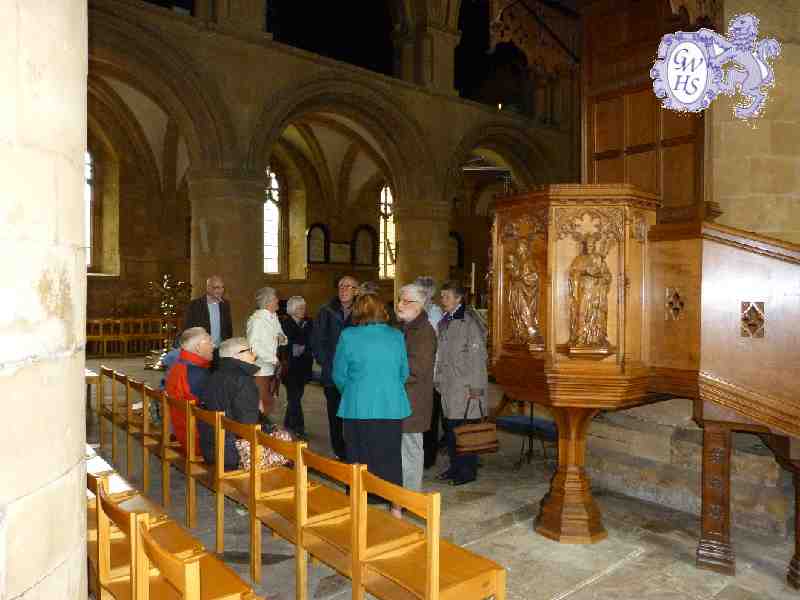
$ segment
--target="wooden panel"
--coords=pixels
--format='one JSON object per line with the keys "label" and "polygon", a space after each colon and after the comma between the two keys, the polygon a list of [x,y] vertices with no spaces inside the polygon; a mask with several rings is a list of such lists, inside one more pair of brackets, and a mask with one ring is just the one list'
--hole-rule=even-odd
{"label": "wooden panel", "polygon": [[673,138],[682,137],[694,134],[698,118],[697,115],[689,113],[681,113],[674,111],[658,108],[662,122],[662,140],[667,140]]}
{"label": "wooden panel", "polygon": [[615,97],[610,99],[598,101],[595,106],[593,123],[595,130],[594,145],[593,152],[600,153],[610,150],[621,149],[623,144],[623,132],[624,120],[623,101],[621,97]]}
{"label": "wooden panel", "polygon": [[626,183],[632,183],[646,192],[659,193],[658,184],[657,168],[658,164],[656,151],[653,150],[645,152],[629,155],[625,157],[625,161]]}
{"label": "wooden panel", "polygon": [[594,183],[624,183],[624,165],[622,157],[595,161],[595,179]]}
{"label": "wooden panel", "polygon": [[651,89],[645,89],[625,96],[626,131],[625,142],[626,147],[636,146],[646,144],[652,144],[656,142],[657,116],[655,105],[656,98]]}
{"label": "wooden panel", "polygon": [[663,206],[670,207],[693,205],[696,199],[695,164],[696,160],[694,143],[663,148],[663,191],[662,198]]}

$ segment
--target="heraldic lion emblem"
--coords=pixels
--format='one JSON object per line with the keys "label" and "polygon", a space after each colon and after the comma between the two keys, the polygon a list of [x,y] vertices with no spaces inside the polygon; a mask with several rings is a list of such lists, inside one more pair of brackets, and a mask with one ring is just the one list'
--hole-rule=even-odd
{"label": "heraldic lion emblem", "polygon": [[[711,70],[721,79],[720,92],[729,95],[735,94],[737,89],[750,100],[749,104],[741,104],[736,107],[735,112],[737,117],[744,119],[758,116],[767,98],[767,93],[762,87],[774,85],[774,72],[768,61],[780,55],[780,46],[776,39],[763,39],[757,42],[759,20],[753,14],[742,14],[733,18],[729,25],[727,39],[711,30],[713,45],[722,49],[722,53],[709,58]],[[731,68],[724,71],[724,80],[722,76],[722,66],[731,61],[739,68]]]}
{"label": "heraldic lion emblem", "polygon": [[[727,37],[707,28],[694,32],[680,32],[665,35],[662,39],[651,75],[655,94],[663,100],[664,108],[682,111],[697,111],[706,109],[719,93],[732,96],[739,92],[744,98],[735,108],[735,115],[742,120],[759,116],[767,98],[768,90],[774,83],[774,74],[770,61],[779,56],[781,51],[780,43],[773,38],[757,41],[759,21],[753,14],[746,13],[735,16],[729,24]],[[728,63],[732,63],[731,67],[723,69]]]}

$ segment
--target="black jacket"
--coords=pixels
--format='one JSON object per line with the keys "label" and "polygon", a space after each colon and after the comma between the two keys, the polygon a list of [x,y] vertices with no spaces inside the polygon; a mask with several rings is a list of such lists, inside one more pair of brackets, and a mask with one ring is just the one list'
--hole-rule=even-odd
{"label": "black jacket", "polygon": [[[258,365],[246,363],[234,358],[221,358],[217,369],[211,373],[206,385],[205,391],[201,393],[200,400],[205,410],[222,411],[227,418],[245,424],[254,424],[259,422],[259,392],[253,376],[259,369]],[[205,461],[212,465],[215,461],[213,429],[205,423],[198,423],[201,450]],[[226,431],[225,438],[225,469],[238,469],[239,457],[235,445],[235,435]]]}
{"label": "black jacket", "polygon": [[312,348],[313,354],[322,369],[321,378],[321,383],[326,386],[334,385],[332,378],[332,367],[337,344],[342,330],[347,327],[352,325],[350,316],[345,319],[341,303],[337,297],[321,308],[313,325],[312,340]]}
{"label": "black jacket", "polygon": [[[304,319],[299,324],[290,316],[286,316],[281,321],[282,328],[288,339],[288,344],[284,347],[285,357],[288,362],[288,370],[287,379],[293,383],[301,385],[311,381],[313,361],[311,343],[313,328],[313,322],[309,319]],[[298,357],[294,356],[294,345],[305,346],[304,351]]]}
{"label": "black jacket", "polygon": [[[183,330],[193,327],[203,327],[210,335],[210,318],[206,294],[201,297],[192,300],[187,307],[184,321]],[[222,341],[233,337],[232,322],[230,308],[230,303],[223,299],[220,303],[220,335]]]}

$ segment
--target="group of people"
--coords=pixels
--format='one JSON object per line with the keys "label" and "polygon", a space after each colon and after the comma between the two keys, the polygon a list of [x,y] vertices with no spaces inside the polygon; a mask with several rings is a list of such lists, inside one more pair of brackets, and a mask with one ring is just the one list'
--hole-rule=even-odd
{"label": "group of people", "polygon": [[[305,386],[311,379],[314,360],[322,367],[320,379],[326,400],[332,450],[340,461],[366,464],[371,472],[388,481],[415,490],[421,490],[423,469],[435,461],[440,414],[451,464],[437,477],[458,486],[476,480],[477,456],[456,454],[454,427],[479,420],[486,413],[487,377],[486,328],[481,318],[465,303],[465,289],[456,282],[446,282],[440,289],[441,308],[434,302],[435,282],[424,276],[401,289],[395,311],[398,327],[392,326],[386,305],[380,300],[375,284],[361,284],[353,275],[340,278],[336,297],[322,307],[314,321],[306,317],[306,301],[298,295],[287,300],[285,317],[278,317],[279,299],[275,289],[265,286],[256,293],[256,309],[246,323],[246,337],[232,337],[231,309],[224,297],[224,283],[218,275],[208,279],[206,294],[190,302],[175,358],[168,369],[165,386],[171,396],[224,412],[228,418],[247,424],[261,423],[262,429],[283,439],[306,438],[302,401]],[[229,432],[225,438],[224,458],[226,470],[249,467],[249,447]],[[286,387],[287,405],[282,427],[274,426],[269,419],[281,383]],[[214,462],[213,434],[200,425],[196,445],[206,461]],[[180,444],[187,445],[184,415],[172,414],[173,431]],[[263,465],[279,463],[283,457],[264,451]]]}

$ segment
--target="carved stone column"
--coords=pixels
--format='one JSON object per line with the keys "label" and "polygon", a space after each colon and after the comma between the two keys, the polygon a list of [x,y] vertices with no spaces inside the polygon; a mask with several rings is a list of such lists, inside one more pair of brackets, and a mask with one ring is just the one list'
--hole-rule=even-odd
{"label": "carved stone column", "polygon": [[795,471],[793,479],[794,480],[795,500],[795,550],[794,555],[790,563],[787,574],[787,581],[789,585],[796,589],[800,589],[800,473]]}
{"label": "carved stone column", "polygon": [[603,526],[600,513],[592,497],[589,480],[585,473],[585,459],[586,433],[592,418],[600,411],[596,409],[578,408],[550,408],[558,426],[559,434],[559,467],[551,482],[550,490],[541,502],[540,511],[535,523],[535,530],[543,536],[564,543],[592,543],[607,538],[607,533]]}
{"label": "carved stone column", "polygon": [[416,67],[414,36],[408,32],[402,31],[393,33],[392,39],[394,47],[394,73],[396,77],[405,81],[413,83],[415,80],[415,65]]}
{"label": "carved stone column", "polygon": [[395,207],[395,221],[397,245],[395,284],[396,290],[422,275],[430,275],[440,282],[447,279],[449,275],[448,250],[450,209],[446,202],[405,205],[399,204]]}
{"label": "carved stone column", "polygon": [[450,94],[458,94],[454,87],[455,59],[455,49],[459,42],[461,36],[460,32],[449,29],[445,27],[432,25],[428,27],[422,35],[418,46],[420,71],[418,80],[420,84],[434,88],[438,91]]}
{"label": "carved stone column", "polygon": [[696,554],[696,563],[699,568],[703,568],[731,575],[735,574],[735,557],[730,541],[730,478],[731,430],[724,424],[706,421],[704,425],[703,441],[701,535]]}
{"label": "carved stone column", "polygon": [[231,304],[234,333],[241,334],[247,317],[255,308],[254,293],[263,285],[263,212],[265,183],[261,177],[247,177],[218,174],[205,176],[191,176],[188,181],[191,206],[191,280],[194,298],[205,292],[205,279],[214,274],[220,274],[225,281],[226,297]]}

